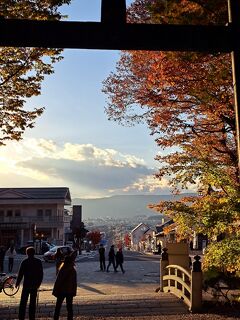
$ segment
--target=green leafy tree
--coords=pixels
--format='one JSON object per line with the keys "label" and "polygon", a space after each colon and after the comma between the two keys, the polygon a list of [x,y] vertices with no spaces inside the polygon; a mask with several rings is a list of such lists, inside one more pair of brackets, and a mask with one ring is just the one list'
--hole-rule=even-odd
{"label": "green leafy tree", "polygon": [[[8,140],[20,140],[25,130],[33,127],[37,117],[41,115],[44,109],[43,107],[37,107],[32,110],[26,110],[25,103],[28,98],[41,94],[41,84],[45,76],[54,73],[53,64],[62,59],[61,53],[63,49],[41,48],[19,48],[5,47],[0,49],[0,145],[5,143]],[[12,18],[26,19],[47,20],[59,20],[63,17],[58,10],[61,5],[70,3],[70,0],[43,0],[45,1],[38,0],[34,1],[26,0],[22,1],[12,0],[0,0],[0,17],[5,19]]]}
{"label": "green leafy tree", "polygon": [[234,273],[240,277],[240,238],[227,238],[217,243],[214,243],[209,245],[205,254],[204,263],[204,269],[217,269],[221,272],[225,273]]}
{"label": "green leafy tree", "polygon": [[83,240],[86,236],[89,231],[85,228],[85,226],[83,222],[80,222],[78,225],[76,224],[71,223],[70,225],[71,231],[72,229],[73,238],[75,243],[74,244],[77,248],[79,250],[79,254],[83,253],[82,252],[82,246]]}

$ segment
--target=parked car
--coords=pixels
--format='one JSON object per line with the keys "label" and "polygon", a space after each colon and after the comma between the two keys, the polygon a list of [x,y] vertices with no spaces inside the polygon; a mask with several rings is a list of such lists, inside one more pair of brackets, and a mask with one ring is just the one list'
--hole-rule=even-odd
{"label": "parked car", "polygon": [[64,256],[66,256],[70,254],[75,250],[71,249],[73,248],[69,246],[55,246],[53,247],[48,251],[43,254],[44,261],[49,262],[54,262],[55,260],[55,255],[57,251],[58,248],[60,248]]}
{"label": "parked car", "polygon": [[[46,241],[41,241],[41,253],[43,254],[51,249],[53,246],[52,244]],[[21,254],[26,254],[26,250],[27,248],[33,246],[34,248],[34,241],[31,240],[27,242],[27,244],[21,247],[16,251]]]}

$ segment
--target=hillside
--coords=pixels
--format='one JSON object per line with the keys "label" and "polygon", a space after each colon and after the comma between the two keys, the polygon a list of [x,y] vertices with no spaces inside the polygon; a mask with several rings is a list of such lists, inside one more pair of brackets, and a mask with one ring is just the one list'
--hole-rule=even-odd
{"label": "hillside", "polygon": [[[108,197],[104,198],[90,199],[86,199],[76,198],[72,200],[72,205],[82,205],[82,210],[83,218],[87,218],[108,217],[118,218],[125,217],[133,218],[134,216],[145,215],[150,216],[154,215],[154,211],[147,208],[147,205],[151,203],[157,203],[162,200],[173,200],[173,195],[118,195],[116,196]],[[186,193],[174,197],[175,200],[179,199],[184,196],[193,194],[186,194]]]}

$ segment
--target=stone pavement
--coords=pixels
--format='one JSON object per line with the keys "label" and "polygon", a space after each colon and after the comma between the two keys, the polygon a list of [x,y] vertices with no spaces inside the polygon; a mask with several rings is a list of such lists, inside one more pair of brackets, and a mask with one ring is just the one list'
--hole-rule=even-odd
{"label": "stone pavement", "polygon": [[[74,299],[74,311],[75,317],[80,316],[92,317],[97,316],[108,316],[113,315],[118,317],[136,315],[142,316],[149,315],[174,315],[181,314],[183,315],[188,313],[187,307],[178,299],[170,294],[155,292],[159,285],[159,261],[127,261],[125,265],[126,271],[125,275],[120,272],[115,273],[111,270],[109,273],[99,271],[99,263],[94,261],[82,262],[80,258],[76,263],[78,278],[78,288],[77,295]],[[51,293],[55,277],[55,263],[52,266],[45,269],[44,274],[44,279],[39,294],[39,301],[36,316],[40,319],[51,319],[53,315],[56,299]],[[21,289],[14,297],[8,297],[3,293],[0,294],[0,320],[17,319],[17,315]],[[62,316],[66,317],[66,308],[64,303],[61,312]]]}

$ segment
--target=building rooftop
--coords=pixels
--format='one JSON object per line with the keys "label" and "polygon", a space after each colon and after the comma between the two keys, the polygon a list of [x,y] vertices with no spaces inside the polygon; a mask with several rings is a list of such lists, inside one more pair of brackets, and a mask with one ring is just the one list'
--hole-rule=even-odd
{"label": "building rooftop", "polygon": [[68,187],[50,187],[36,188],[32,187],[34,188],[0,188],[0,200],[22,199],[64,199],[67,203],[71,204],[71,199],[70,192]]}
{"label": "building rooftop", "polygon": [[164,223],[160,225],[158,225],[156,226],[156,230],[157,234],[158,234],[162,232],[163,232],[164,228],[174,223],[173,220],[174,219],[171,219],[169,220]]}

